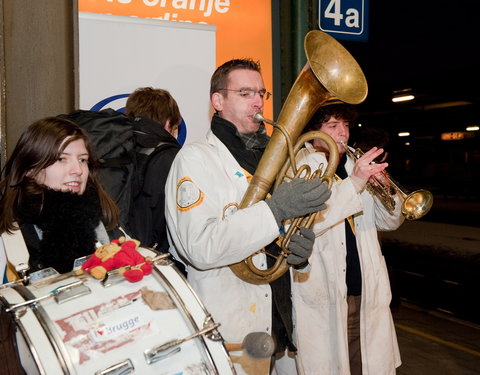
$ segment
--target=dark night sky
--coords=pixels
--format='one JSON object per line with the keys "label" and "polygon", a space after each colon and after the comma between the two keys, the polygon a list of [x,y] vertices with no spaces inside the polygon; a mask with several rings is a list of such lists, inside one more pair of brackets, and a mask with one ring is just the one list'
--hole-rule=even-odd
{"label": "dark night sky", "polygon": [[479,102],[480,94],[480,59],[479,55],[480,19],[480,0],[370,0],[369,41],[365,43],[359,42],[343,42],[344,46],[352,53],[364,71],[369,85],[369,95],[363,106],[364,110],[373,111],[389,110],[391,104],[388,99],[393,90],[411,88],[417,93],[417,105],[423,100],[425,104],[454,100],[467,100]]}
{"label": "dark night sky", "polygon": [[[469,197],[477,202],[480,196],[478,191],[480,160],[480,131],[469,132],[461,142],[441,142],[441,134],[451,132],[464,132],[467,126],[480,124],[480,0],[370,0],[369,42],[341,42],[360,64],[366,76],[369,88],[368,98],[359,106],[360,122],[366,127],[380,128],[389,132],[391,152],[391,171],[405,186],[428,187],[435,192],[455,196]],[[411,88],[416,100],[402,103],[391,103],[393,90]],[[443,220],[454,220],[450,210],[435,214]],[[398,137],[400,131],[410,132],[408,139]],[[448,106],[444,104],[462,102],[467,105]]]}

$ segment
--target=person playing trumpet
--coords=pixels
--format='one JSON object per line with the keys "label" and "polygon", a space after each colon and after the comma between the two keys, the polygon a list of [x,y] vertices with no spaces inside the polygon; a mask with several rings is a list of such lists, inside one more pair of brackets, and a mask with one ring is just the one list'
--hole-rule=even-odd
{"label": "person playing trumpet", "polygon": [[[350,134],[350,127],[358,117],[355,106],[334,100],[331,104],[320,107],[307,125],[306,130],[321,130],[330,135],[338,146],[340,157],[336,172],[337,182],[332,188],[331,198],[326,202],[327,208],[319,213],[313,227],[316,237],[310,262],[311,266],[310,273],[295,274],[292,288],[293,304],[296,318],[294,335],[298,353],[297,361],[305,374],[384,374],[394,374],[401,361],[390,308],[391,293],[385,261],[381,251],[377,231],[389,231],[397,229],[404,221],[401,211],[400,196],[393,196],[396,203],[394,211],[390,214],[380,200],[366,189],[366,183],[374,177],[380,178],[388,163],[373,161],[383,153],[383,149],[374,147],[355,160],[349,157],[346,152]],[[326,165],[328,157],[323,140],[314,140],[298,153],[298,164],[309,164],[314,170],[322,163]]]}

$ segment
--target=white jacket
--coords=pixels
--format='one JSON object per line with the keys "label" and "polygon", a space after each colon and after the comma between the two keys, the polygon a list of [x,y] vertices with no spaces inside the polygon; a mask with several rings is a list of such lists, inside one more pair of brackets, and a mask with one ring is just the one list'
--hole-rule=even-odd
{"label": "white jacket", "polygon": [[[298,350],[298,360],[305,374],[327,374],[337,375],[350,374],[349,365],[347,328],[346,243],[344,219],[354,214],[354,225],[362,275],[361,330],[361,345],[363,369],[363,375],[384,375],[395,374],[395,368],[401,364],[397,341],[390,309],[391,294],[386,264],[379,244],[377,231],[395,230],[402,224],[404,219],[400,212],[400,202],[397,196],[394,215],[390,215],[379,200],[375,198],[365,189],[358,195],[349,177],[332,187],[332,194],[327,203],[327,209],[321,212],[313,227],[316,237],[313,253],[310,259],[311,271],[305,274],[293,273],[292,291],[295,314],[295,337]],[[324,155],[309,147],[299,155],[299,164],[308,164],[316,170],[320,163],[327,163]],[[346,170],[348,174],[352,172],[354,161],[348,160],[346,164]]]}
{"label": "white jacket", "polygon": [[[221,324],[219,329],[226,342],[241,343],[247,334],[254,331],[261,331],[271,334],[271,290],[269,285],[255,285],[243,281],[233,274],[228,265],[241,261],[273,241],[280,233],[272,212],[265,202],[261,201],[245,209],[237,209],[248,186],[246,173],[219,139],[209,130],[206,142],[198,142],[185,145],[177,155],[172,165],[165,187],[166,201],[166,217],[168,228],[171,253],[187,265],[188,279],[215,321]],[[255,255],[254,262],[258,268],[266,269],[265,255]]]}

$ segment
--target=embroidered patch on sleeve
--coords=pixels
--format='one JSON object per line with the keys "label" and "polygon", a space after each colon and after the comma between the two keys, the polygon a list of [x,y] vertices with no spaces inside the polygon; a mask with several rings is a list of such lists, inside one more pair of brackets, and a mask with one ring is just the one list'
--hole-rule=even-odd
{"label": "embroidered patch on sleeve", "polygon": [[203,202],[204,197],[204,193],[197,187],[189,177],[183,177],[177,184],[177,195],[176,199],[177,203],[177,209],[180,211],[187,211],[199,205]]}

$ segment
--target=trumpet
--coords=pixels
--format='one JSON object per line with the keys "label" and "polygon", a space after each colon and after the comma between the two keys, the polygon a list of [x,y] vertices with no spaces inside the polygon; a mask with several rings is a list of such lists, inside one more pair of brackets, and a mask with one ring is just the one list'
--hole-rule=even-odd
{"label": "trumpet", "polygon": [[[403,201],[401,211],[407,220],[416,220],[422,217],[429,212],[433,204],[433,195],[429,191],[422,189],[417,190],[410,193],[404,191],[404,190],[385,170],[381,172],[381,179],[373,175],[366,185],[367,190],[373,195],[378,197],[389,213],[392,214],[395,208],[396,204],[394,197],[397,193]],[[347,155],[354,160],[359,159],[364,153],[360,148],[353,149],[341,141],[341,144],[345,147]]]}

